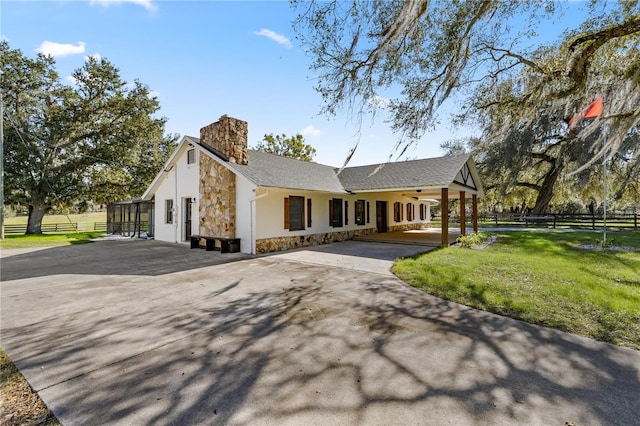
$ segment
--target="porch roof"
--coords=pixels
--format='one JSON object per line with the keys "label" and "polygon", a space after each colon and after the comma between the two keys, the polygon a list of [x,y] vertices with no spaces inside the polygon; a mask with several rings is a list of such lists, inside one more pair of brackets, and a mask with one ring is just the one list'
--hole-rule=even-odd
{"label": "porch roof", "polygon": [[340,181],[347,191],[371,191],[399,189],[439,188],[448,187],[455,181],[457,176],[470,159],[470,154],[465,155],[447,156],[415,160],[377,164],[344,168],[339,174]]}

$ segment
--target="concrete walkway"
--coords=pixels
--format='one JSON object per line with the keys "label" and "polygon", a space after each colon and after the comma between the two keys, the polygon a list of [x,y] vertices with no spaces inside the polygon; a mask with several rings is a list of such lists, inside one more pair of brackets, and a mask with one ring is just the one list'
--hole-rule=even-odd
{"label": "concrete walkway", "polygon": [[64,425],[107,424],[147,425],[154,424],[312,425],[491,424],[637,424],[640,407],[640,352],[634,351],[486,313],[435,298],[407,286],[383,269],[395,255],[409,255],[425,247],[351,242],[254,258],[239,254],[223,255],[155,241],[103,241],[92,244],[62,247],[17,254],[3,252],[1,295],[1,345]]}

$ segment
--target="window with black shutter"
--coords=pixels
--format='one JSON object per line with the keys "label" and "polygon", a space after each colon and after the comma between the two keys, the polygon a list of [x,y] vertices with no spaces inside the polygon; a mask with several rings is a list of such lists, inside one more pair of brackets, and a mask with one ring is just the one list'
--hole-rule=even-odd
{"label": "window with black shutter", "polygon": [[305,228],[305,219],[304,202],[305,198],[300,196],[291,196],[284,199],[284,212],[285,220],[284,222],[285,228],[291,231],[304,230]]}

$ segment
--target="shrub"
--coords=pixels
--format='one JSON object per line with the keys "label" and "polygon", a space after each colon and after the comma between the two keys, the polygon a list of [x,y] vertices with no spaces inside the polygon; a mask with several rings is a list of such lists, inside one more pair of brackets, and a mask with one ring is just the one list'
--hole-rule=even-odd
{"label": "shrub", "polygon": [[474,246],[480,245],[486,242],[490,239],[490,234],[481,232],[473,233],[458,237],[456,241],[458,243],[463,247],[470,248]]}

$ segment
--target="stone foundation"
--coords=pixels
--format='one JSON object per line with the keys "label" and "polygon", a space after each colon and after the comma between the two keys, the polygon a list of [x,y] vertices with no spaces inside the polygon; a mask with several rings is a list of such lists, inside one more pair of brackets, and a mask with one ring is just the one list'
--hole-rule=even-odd
{"label": "stone foundation", "polygon": [[365,229],[361,229],[346,231],[286,237],[279,237],[260,239],[256,241],[256,253],[262,253],[274,252],[297,248],[314,246],[353,239],[355,237],[368,235],[377,233],[376,228],[369,228]]}
{"label": "stone foundation", "polygon": [[431,223],[425,223],[419,222],[421,223],[410,223],[398,225],[388,225],[387,230],[387,232],[392,232],[403,231],[423,229],[427,228],[431,228]]}
{"label": "stone foundation", "polygon": [[205,155],[200,155],[199,210],[199,231],[201,235],[235,238],[236,208],[236,176],[232,172]]}

